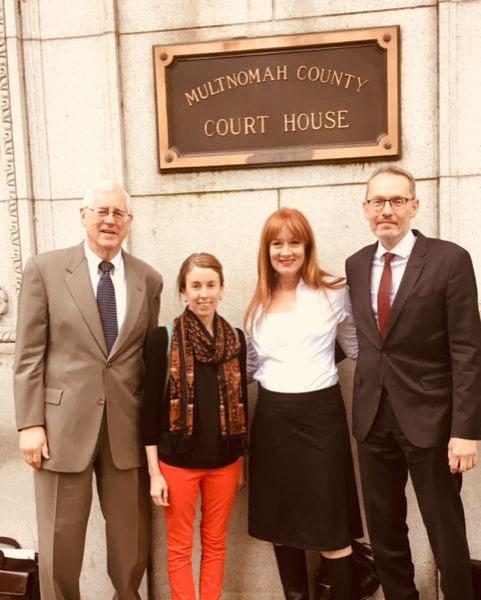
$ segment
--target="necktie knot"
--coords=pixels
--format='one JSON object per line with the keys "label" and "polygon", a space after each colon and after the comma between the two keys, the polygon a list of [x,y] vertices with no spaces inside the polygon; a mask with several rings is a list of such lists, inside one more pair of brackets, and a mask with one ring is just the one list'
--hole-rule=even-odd
{"label": "necktie knot", "polygon": [[103,274],[112,272],[114,269],[114,264],[109,261],[101,261],[99,264],[99,269]]}
{"label": "necktie knot", "polygon": [[391,262],[395,256],[395,254],[388,252],[387,251],[384,255],[384,264],[386,265],[390,265]]}

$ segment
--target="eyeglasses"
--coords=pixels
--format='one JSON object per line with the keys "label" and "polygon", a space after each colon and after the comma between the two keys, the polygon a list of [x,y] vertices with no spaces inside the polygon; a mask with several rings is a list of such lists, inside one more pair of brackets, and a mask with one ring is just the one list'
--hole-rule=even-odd
{"label": "eyeglasses", "polygon": [[94,207],[96,208],[88,207],[83,208],[90,210],[100,219],[104,219],[111,214],[115,222],[121,223],[125,223],[132,215],[126,211],[118,209],[111,210],[105,207]]}
{"label": "eyeglasses", "polygon": [[376,211],[379,212],[384,209],[386,203],[388,202],[393,210],[401,209],[405,207],[408,201],[414,200],[414,198],[408,198],[400,196],[399,197],[385,198],[380,197],[364,200],[368,205]]}

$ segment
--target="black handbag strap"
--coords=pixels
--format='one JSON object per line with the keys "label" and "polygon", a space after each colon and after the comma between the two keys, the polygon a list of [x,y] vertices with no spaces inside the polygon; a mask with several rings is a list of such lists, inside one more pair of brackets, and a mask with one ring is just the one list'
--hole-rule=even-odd
{"label": "black handbag strap", "polygon": [[12,538],[6,537],[1,537],[0,535],[0,544],[8,545],[14,547],[12,548],[21,549],[21,546],[18,541]]}

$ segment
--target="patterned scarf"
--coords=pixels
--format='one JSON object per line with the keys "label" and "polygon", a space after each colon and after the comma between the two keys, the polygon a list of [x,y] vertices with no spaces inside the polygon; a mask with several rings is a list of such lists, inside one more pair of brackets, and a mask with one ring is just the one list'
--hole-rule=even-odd
{"label": "patterned scarf", "polygon": [[190,309],[186,308],[185,312],[174,321],[171,345],[169,393],[170,409],[170,431],[183,433],[191,437],[194,426],[195,372],[195,360],[203,364],[218,364],[219,415],[221,438],[245,437],[246,433],[246,423],[239,357],[241,345],[234,330],[225,319],[215,313],[213,327],[214,333],[213,338],[203,324]]}

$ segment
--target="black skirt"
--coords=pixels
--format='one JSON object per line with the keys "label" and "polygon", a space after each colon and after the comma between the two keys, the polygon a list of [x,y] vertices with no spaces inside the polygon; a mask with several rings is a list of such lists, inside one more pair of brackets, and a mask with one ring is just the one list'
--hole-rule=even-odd
{"label": "black skirt", "polygon": [[277,393],[261,388],[251,431],[249,482],[249,534],[259,539],[307,550],[338,550],[350,545],[353,539],[363,536],[346,413],[338,384],[326,389],[305,393]]}

